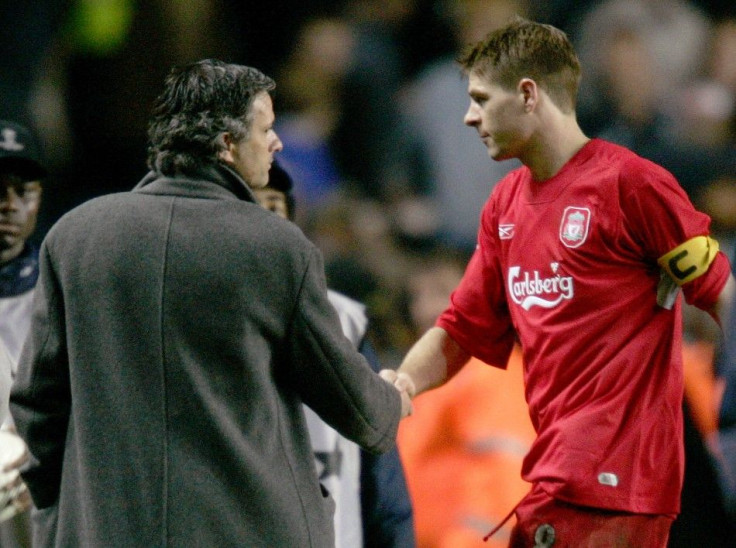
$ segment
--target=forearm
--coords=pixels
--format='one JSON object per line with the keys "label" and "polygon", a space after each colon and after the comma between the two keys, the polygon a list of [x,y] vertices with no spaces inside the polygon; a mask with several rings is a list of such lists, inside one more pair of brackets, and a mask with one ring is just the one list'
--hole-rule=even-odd
{"label": "forearm", "polygon": [[733,275],[730,275],[726,283],[720,293],[717,301],[715,305],[712,309],[707,311],[722,328],[725,332],[729,332],[726,330],[734,326],[727,326],[723,325],[723,317],[733,319],[733,314],[729,312],[729,308],[733,306],[732,304],[736,287],[736,282],[734,279]]}
{"label": "forearm", "polygon": [[396,372],[408,375],[414,385],[415,391],[414,396],[443,384],[447,379],[447,370],[457,370],[469,360],[470,354],[461,348],[457,343],[443,328],[433,327],[426,332],[414,345],[409,351]]}

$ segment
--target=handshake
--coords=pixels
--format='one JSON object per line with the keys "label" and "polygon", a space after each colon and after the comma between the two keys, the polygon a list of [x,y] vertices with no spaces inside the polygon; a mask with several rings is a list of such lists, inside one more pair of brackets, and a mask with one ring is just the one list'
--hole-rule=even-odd
{"label": "handshake", "polygon": [[10,431],[3,429],[0,433],[0,522],[4,521],[29,508],[31,504],[30,494],[20,477],[20,468],[30,458],[23,440]]}
{"label": "handshake", "polygon": [[411,415],[413,409],[411,401],[416,393],[416,388],[414,383],[408,374],[389,369],[384,369],[380,371],[379,376],[398,390],[401,396],[401,418]]}

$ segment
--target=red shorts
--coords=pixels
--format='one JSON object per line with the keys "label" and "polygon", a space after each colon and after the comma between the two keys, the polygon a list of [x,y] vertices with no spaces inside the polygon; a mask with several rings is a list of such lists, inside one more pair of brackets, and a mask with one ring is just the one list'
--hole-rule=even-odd
{"label": "red shorts", "polygon": [[511,534],[509,548],[539,548],[551,546],[555,548],[571,547],[578,548],[609,547],[624,548],[631,547],[654,548],[666,548],[670,529],[675,516],[660,515],[636,514],[579,506],[554,499],[536,485],[529,494],[520,503],[515,510],[517,522]]}

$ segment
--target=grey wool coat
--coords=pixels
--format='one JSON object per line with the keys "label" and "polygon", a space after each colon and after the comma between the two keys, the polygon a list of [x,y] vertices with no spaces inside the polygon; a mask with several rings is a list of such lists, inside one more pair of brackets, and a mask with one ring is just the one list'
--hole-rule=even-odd
{"label": "grey wool coat", "polygon": [[70,547],[333,547],[332,500],[320,490],[301,405],[305,403],[345,436],[376,453],[393,447],[400,416],[399,393],[375,374],[342,333],[337,316],[327,298],[322,257],[296,226],[259,207],[238,174],[217,164],[192,177],[147,177],[131,192],[103,196],[84,203],[58,220],[41,245],[41,269],[30,336],[24,348],[11,397],[11,413],[32,454],[32,466],[23,474],[36,505],[43,512],[58,511],[58,522],[48,534],[51,545]]}

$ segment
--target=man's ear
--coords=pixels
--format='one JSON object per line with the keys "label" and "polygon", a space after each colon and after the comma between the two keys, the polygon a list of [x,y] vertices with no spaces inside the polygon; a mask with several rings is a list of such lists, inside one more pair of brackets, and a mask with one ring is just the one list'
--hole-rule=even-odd
{"label": "man's ear", "polygon": [[228,131],[222,134],[222,139],[225,146],[223,150],[218,153],[218,158],[223,161],[229,163],[233,163],[234,159],[232,151],[235,146],[232,136]]}
{"label": "man's ear", "polygon": [[538,95],[539,91],[536,82],[530,78],[522,78],[519,83],[519,90],[523,98],[524,104],[524,110],[528,113],[532,112],[535,108],[539,98]]}

